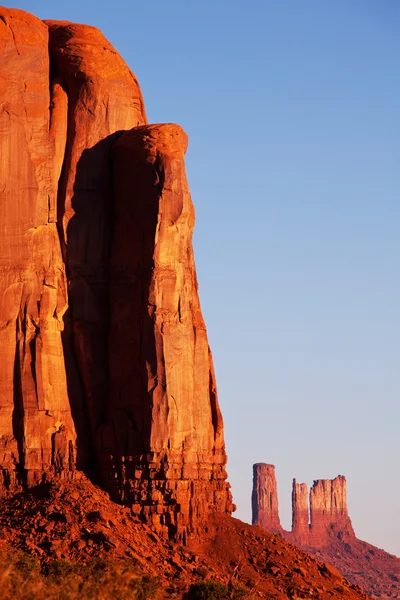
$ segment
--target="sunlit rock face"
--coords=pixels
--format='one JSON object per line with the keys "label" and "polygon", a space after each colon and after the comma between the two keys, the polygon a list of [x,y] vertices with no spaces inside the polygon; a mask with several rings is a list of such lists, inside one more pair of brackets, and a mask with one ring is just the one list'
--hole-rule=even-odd
{"label": "sunlit rock face", "polygon": [[292,496],[292,529],[293,535],[295,535],[297,539],[308,538],[309,534],[309,510],[308,489],[306,483],[297,483],[295,478],[293,481]]}
{"label": "sunlit rock face", "polygon": [[195,218],[185,173],[186,134],[177,125],[148,125],[139,84],[127,65],[100,32],[93,27],[39,19],[22,11],[0,8],[0,360],[0,449],[1,487],[6,490],[56,476],[74,478],[86,471],[162,533],[177,538],[197,529],[211,511],[231,512],[233,507],[225,470],[226,459],[222,416],[219,408],[213,366],[199,301],[191,238]]}
{"label": "sunlit rock face", "polygon": [[270,464],[260,463],[253,464],[253,480],[252,503],[252,524],[259,525],[266,530],[275,533],[281,533],[283,530],[280,523],[278,502],[277,485],[275,473],[275,466]]}
{"label": "sunlit rock face", "polygon": [[57,227],[57,189],[60,166],[59,147],[51,117],[51,100],[49,84],[50,64],[48,49],[48,27],[38,19],[21,11],[0,8],[0,15],[0,194],[0,433],[0,466],[2,474],[1,486],[8,488],[23,482],[32,483],[41,479],[43,473],[51,470],[62,474],[74,472],[76,459],[76,432],[68,394],[62,340],[64,317],[68,307],[67,281]]}
{"label": "sunlit rock face", "polygon": [[315,480],[310,491],[310,531],[313,543],[322,545],[327,542],[327,538],[333,531],[337,534],[355,536],[350,519],[348,515],[346,488],[346,478],[340,475],[332,480]]}

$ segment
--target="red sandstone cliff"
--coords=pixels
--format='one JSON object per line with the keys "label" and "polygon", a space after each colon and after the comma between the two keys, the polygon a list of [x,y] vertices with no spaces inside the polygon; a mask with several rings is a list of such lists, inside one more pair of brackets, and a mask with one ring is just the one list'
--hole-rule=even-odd
{"label": "red sandstone cliff", "polygon": [[138,127],[122,135],[114,147],[114,219],[110,279],[110,395],[107,410],[107,423],[101,431],[100,445],[105,457],[114,456],[106,477],[118,485],[117,494],[132,505],[134,512],[151,520],[156,529],[178,530],[179,535],[188,525],[192,530],[211,506],[221,512],[232,512],[231,498],[226,480],[223,423],[219,407],[211,354],[199,301],[192,245],[194,210],[186,178],[184,160],[188,139],[181,127],[169,124]]}
{"label": "red sandstone cliff", "polygon": [[0,8],[0,151],[2,156],[0,214],[0,353],[2,367],[0,381],[0,452],[1,486],[9,490],[57,475],[76,479],[82,470],[96,477],[104,486],[165,534],[179,537],[192,530],[213,510],[230,513],[233,507],[226,477],[223,424],[218,402],[211,355],[199,302],[191,239],[195,216],[185,175],[184,159],[187,135],[176,125],[147,126],[142,96],[135,76],[100,32],[92,27],[52,21],[44,22],[22,11]]}
{"label": "red sandstone cliff", "polygon": [[[140,88],[136,78],[126,64],[100,31],[93,27],[64,22],[46,21],[49,31],[49,48],[52,66],[52,89],[58,91],[53,100],[54,125],[62,152],[61,157],[62,171],[58,186],[58,225],[68,277],[68,299],[70,310],[65,320],[64,344],[72,358],[68,364],[69,381],[76,397],[83,392],[87,417],[92,435],[92,445],[106,411],[108,384],[109,267],[113,204],[111,148],[122,131],[147,122]],[[74,361],[78,364],[79,376],[76,372]]]}
{"label": "red sandstone cliff", "polygon": [[48,27],[38,19],[21,11],[0,8],[0,154],[3,162],[0,171],[0,356],[1,366],[0,389],[0,466],[3,477],[0,485],[6,488],[13,487],[22,479],[30,483],[41,479],[43,473],[50,471],[61,474],[74,471],[76,458],[76,433],[71,411],[61,337],[68,300],[66,277],[57,228],[57,184],[64,152],[54,134],[56,126],[52,120],[49,84],[50,64],[48,49]]}

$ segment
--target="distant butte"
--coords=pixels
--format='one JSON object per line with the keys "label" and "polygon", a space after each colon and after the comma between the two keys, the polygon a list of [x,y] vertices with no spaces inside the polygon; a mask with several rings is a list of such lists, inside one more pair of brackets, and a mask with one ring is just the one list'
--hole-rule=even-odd
{"label": "distant butte", "polygon": [[292,531],[286,531],[281,527],[279,518],[277,485],[274,465],[256,463],[253,467],[252,522],[266,530],[280,535],[285,539],[295,544],[308,553],[335,566],[353,583],[360,585],[374,598],[400,598],[400,559],[384,551],[356,538],[348,512],[347,505],[346,478],[340,475],[333,480],[325,479],[315,480],[308,495],[307,485],[293,480],[292,501]]}

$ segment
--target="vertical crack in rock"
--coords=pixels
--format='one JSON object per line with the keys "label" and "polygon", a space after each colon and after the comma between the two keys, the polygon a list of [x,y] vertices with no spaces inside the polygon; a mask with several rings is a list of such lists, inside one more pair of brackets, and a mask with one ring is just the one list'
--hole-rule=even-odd
{"label": "vertical crack in rock", "polygon": [[1,470],[2,468],[5,489],[9,489],[10,486],[15,486],[19,483],[24,472],[24,417],[22,399],[21,380],[20,357],[19,339],[20,339],[19,323],[17,319],[15,326],[15,354],[13,380],[13,399],[12,422],[12,435],[3,435],[1,439],[1,446],[3,450]]}
{"label": "vertical crack in rock", "polygon": [[[93,27],[46,20],[50,34],[50,52],[55,71],[64,83],[68,103],[67,137],[64,164],[59,186],[58,203],[58,217],[69,281],[69,308],[63,340],[69,355],[75,354],[76,359],[70,359],[67,367],[71,390],[77,391],[83,387],[93,455],[96,430],[104,418],[108,388],[108,363],[107,348],[108,326],[108,268],[112,219],[112,199],[110,149],[121,131],[146,122],[140,89],[131,71],[100,32]],[[55,91],[63,103],[62,88],[55,82]],[[82,409],[78,408],[76,412],[82,414]]]}

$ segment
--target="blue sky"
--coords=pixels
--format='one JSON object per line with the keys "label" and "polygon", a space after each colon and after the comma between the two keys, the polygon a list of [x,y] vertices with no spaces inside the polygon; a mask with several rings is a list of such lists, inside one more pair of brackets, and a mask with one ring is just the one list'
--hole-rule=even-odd
{"label": "blue sky", "polygon": [[14,5],[42,17],[90,23],[100,28],[140,79],[150,122],[179,122],[190,136],[186,167],[197,214],[195,248],[201,299],[215,361],[229,457],[228,471],[240,519],[250,520],[252,462],[271,462],[276,464],[282,521],[289,528],[291,478],[311,484],[314,478],[333,478],[339,473],[347,476],[350,514],[358,537],[400,555],[399,495],[400,349],[399,217],[400,147],[398,58],[400,49],[400,3],[396,0],[338,0],[334,2],[283,0],[227,0],[131,2],[16,0]]}

